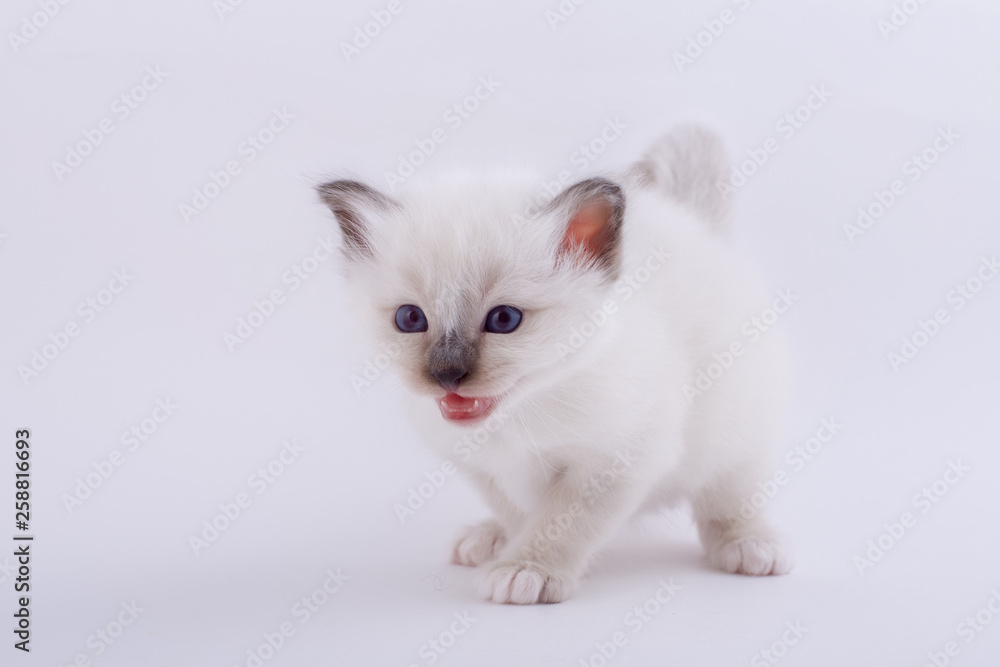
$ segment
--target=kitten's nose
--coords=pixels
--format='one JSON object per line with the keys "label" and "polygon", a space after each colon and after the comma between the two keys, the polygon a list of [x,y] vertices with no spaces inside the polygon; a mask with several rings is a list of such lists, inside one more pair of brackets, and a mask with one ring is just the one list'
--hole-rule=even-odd
{"label": "kitten's nose", "polygon": [[450,392],[454,392],[458,388],[460,381],[466,377],[468,373],[465,368],[453,367],[432,370],[432,373],[442,387]]}

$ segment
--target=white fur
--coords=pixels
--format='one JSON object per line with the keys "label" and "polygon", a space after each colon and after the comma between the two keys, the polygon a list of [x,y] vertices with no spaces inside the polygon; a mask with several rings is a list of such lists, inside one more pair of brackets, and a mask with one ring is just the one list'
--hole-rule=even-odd
{"label": "white fur", "polygon": [[[726,571],[754,575],[787,573],[793,558],[760,516],[740,519],[740,506],[771,471],[769,462],[776,440],[786,375],[780,335],[772,329],[752,344],[740,332],[741,325],[770,305],[752,268],[722,234],[729,210],[709,186],[724,175],[717,142],[703,130],[687,129],[667,136],[621,180],[626,200],[620,279],[615,283],[600,269],[582,262],[556,262],[566,215],[529,204],[537,198],[536,180],[517,174],[461,175],[408,189],[392,211],[364,209],[365,233],[375,256],[350,260],[350,277],[373,316],[372,329],[383,345],[400,346],[400,369],[412,390],[412,411],[428,442],[465,469],[495,510],[498,519],[461,534],[452,560],[482,567],[481,594],[499,603],[559,602],[571,594],[591,558],[616,529],[638,512],[689,500],[711,564]],[[427,345],[451,327],[470,331],[497,304],[515,305],[525,313],[520,329],[509,335],[482,334],[478,371],[462,388],[470,396],[501,396],[500,403],[487,422],[463,426],[443,420],[434,401],[442,392],[426,369]],[[689,401],[682,388],[738,340],[747,350],[707,391]],[[417,304],[425,311],[431,329],[423,334],[402,334],[393,327],[392,313],[400,304]],[[626,288],[625,275],[639,278],[648,259],[665,254],[670,256],[638,289]],[[610,299],[617,309],[602,326],[586,327],[596,316]],[[527,223],[514,223],[527,210]]]}

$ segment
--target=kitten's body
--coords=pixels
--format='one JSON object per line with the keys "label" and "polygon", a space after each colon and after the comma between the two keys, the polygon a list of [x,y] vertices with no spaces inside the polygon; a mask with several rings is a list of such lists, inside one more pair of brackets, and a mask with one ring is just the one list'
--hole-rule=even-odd
{"label": "kitten's body", "polygon": [[[784,573],[792,559],[759,516],[741,517],[741,508],[768,472],[783,391],[784,369],[778,334],[770,330],[753,342],[740,329],[769,306],[752,270],[725,238],[726,207],[713,188],[724,167],[712,137],[693,129],[668,136],[616,185],[605,181],[567,191],[551,205],[521,218],[525,203],[537,196],[537,184],[520,176],[456,177],[414,191],[400,202],[372,202],[370,193],[345,198],[341,187],[324,193],[350,241],[352,216],[364,236],[351,252],[351,274],[374,311],[376,329],[383,338],[403,345],[404,372],[415,388],[412,411],[430,444],[467,469],[497,513],[497,518],[461,534],[453,554],[457,563],[485,566],[481,592],[497,602],[557,602],[568,596],[594,553],[620,525],[641,510],[689,498],[710,560],[726,571],[754,574]],[[463,339],[470,372],[454,390],[464,397],[486,397],[493,410],[477,420],[457,421],[435,405],[445,392],[427,370]],[[481,331],[482,315],[497,303],[515,305],[526,313],[519,329],[505,336]],[[389,313],[401,304],[416,304],[426,311],[429,331],[405,335],[393,330]],[[700,370],[711,383],[695,381]],[[615,222],[623,198],[624,217]]]}

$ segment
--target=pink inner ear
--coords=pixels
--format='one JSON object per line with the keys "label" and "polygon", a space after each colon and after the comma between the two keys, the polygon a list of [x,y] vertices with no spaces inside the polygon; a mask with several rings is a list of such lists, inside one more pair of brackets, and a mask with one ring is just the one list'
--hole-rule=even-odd
{"label": "pink inner ear", "polygon": [[580,208],[569,222],[563,240],[563,251],[572,251],[581,247],[590,257],[595,258],[599,257],[603,251],[607,240],[607,227],[612,214],[612,206],[604,200],[596,200],[585,204]]}

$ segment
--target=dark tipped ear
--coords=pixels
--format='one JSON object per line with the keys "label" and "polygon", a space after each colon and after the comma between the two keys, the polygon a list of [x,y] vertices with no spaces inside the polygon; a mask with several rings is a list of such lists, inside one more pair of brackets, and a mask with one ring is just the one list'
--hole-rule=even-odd
{"label": "dark tipped ear", "polygon": [[561,253],[574,254],[581,253],[601,267],[616,275],[620,262],[620,251],[625,204],[624,194],[618,184],[603,178],[593,178],[578,183],[568,188],[553,200],[550,206],[568,218],[560,247]]}
{"label": "dark tipped ear", "polygon": [[317,191],[323,203],[327,205],[334,214],[342,232],[345,250],[351,258],[372,257],[374,253],[371,243],[371,227],[378,216],[399,208],[399,203],[371,187],[360,182],[351,180],[336,180],[317,186]]}

